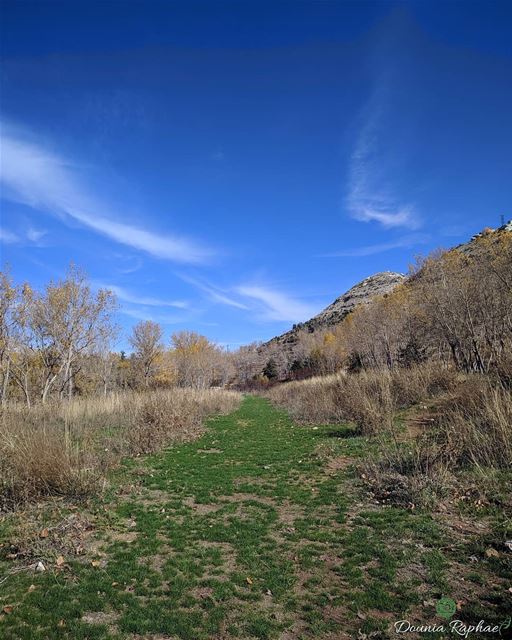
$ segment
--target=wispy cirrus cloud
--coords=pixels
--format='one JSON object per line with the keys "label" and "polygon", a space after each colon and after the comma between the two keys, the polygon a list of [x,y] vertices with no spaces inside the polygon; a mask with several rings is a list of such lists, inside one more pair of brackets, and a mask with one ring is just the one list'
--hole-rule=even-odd
{"label": "wispy cirrus cloud", "polygon": [[261,319],[273,321],[296,322],[305,321],[318,311],[315,307],[298,300],[282,292],[266,286],[260,285],[247,284],[236,287],[237,293],[254,301],[257,303],[256,311]]}
{"label": "wispy cirrus cloud", "polygon": [[389,167],[394,159],[391,143],[386,144],[383,138],[389,109],[390,89],[383,80],[377,87],[361,115],[361,122],[352,154],[350,158],[348,194],[346,198],[346,205],[351,217],[363,222],[377,222],[385,228],[405,227],[411,229],[418,229],[422,224],[414,203],[404,201],[396,196]]}
{"label": "wispy cirrus cloud", "polygon": [[122,307],[119,312],[128,317],[138,320],[146,321],[149,320],[160,323],[163,325],[173,325],[185,323],[190,320],[190,314],[172,314],[160,313],[153,308],[137,307]]}
{"label": "wispy cirrus cloud", "polygon": [[14,232],[4,228],[0,228],[0,242],[7,244],[16,244],[23,245],[28,244],[40,247],[45,245],[41,241],[48,233],[44,230],[38,230],[30,227],[25,230]]}
{"label": "wispy cirrus cloud", "polygon": [[208,262],[212,257],[214,252],[187,238],[148,230],[139,225],[122,222],[114,214],[109,204],[94,196],[84,183],[76,167],[72,163],[32,141],[27,141],[26,136],[21,136],[18,130],[12,130],[2,123],[2,163],[0,176],[3,187],[3,196],[26,205],[58,215],[65,220],[72,219],[100,234],[116,242],[145,252],[155,257],[182,263],[199,264]]}
{"label": "wispy cirrus cloud", "polygon": [[133,293],[124,288],[117,285],[95,282],[95,285],[99,288],[107,289],[111,291],[123,302],[137,305],[159,307],[172,307],[180,309],[187,309],[189,305],[188,301],[176,300],[170,300],[154,297],[150,297]]}
{"label": "wispy cirrus cloud", "polygon": [[4,228],[0,228],[0,242],[7,244],[15,244],[21,241],[21,238],[16,234]]}
{"label": "wispy cirrus cloud", "polygon": [[32,227],[29,227],[26,232],[27,239],[31,242],[36,243],[34,244],[39,244],[42,239],[47,235],[47,231],[42,229],[36,229]]}
{"label": "wispy cirrus cloud", "polygon": [[318,257],[330,258],[343,257],[363,257],[373,255],[400,248],[406,248],[429,243],[430,237],[428,234],[412,234],[403,236],[389,242],[375,244],[324,254]]}
{"label": "wispy cirrus cloud", "polygon": [[246,310],[250,309],[247,305],[235,299],[225,291],[214,286],[203,282],[187,275],[180,274],[179,277],[184,281],[192,285],[199,290],[206,294],[206,295],[211,301],[236,308]]}

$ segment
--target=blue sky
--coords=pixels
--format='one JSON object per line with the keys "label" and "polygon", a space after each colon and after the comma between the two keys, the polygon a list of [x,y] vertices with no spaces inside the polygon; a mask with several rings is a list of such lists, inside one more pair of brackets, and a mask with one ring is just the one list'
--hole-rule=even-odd
{"label": "blue sky", "polygon": [[480,229],[512,217],[512,5],[507,2],[220,2],[4,2],[2,11],[0,252],[17,281],[28,280],[36,286],[63,275],[71,259],[86,269],[95,286],[110,286],[120,299],[119,321],[125,331],[118,347],[126,346],[126,333],[137,320],[151,318],[163,324],[166,335],[187,327],[230,347],[270,337],[313,315],[362,278],[382,270],[405,271],[416,255],[461,242]]}

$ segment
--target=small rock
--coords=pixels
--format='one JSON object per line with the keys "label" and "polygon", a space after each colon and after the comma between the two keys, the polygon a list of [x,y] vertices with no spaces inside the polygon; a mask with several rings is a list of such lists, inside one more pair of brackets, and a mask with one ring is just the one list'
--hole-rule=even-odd
{"label": "small rock", "polygon": [[510,551],[512,551],[512,540],[507,540],[509,541],[505,541],[504,546]]}
{"label": "small rock", "polygon": [[39,561],[36,566],[35,569],[36,572],[44,572],[46,569],[45,565],[40,561]]}

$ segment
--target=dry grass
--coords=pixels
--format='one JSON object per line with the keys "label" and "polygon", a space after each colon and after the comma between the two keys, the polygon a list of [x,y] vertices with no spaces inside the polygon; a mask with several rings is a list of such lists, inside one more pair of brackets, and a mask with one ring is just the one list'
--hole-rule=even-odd
{"label": "dry grass", "polygon": [[[477,472],[482,482],[494,478],[497,472],[510,470],[512,463],[512,395],[505,383],[482,376],[461,376],[449,369],[425,365],[393,372],[377,370],[367,371],[357,374],[342,374],[281,385],[268,392],[271,400],[289,410],[295,418],[307,423],[354,422],[360,434],[374,437],[378,445],[374,453],[362,466],[361,473],[376,500],[411,507],[421,505],[430,507],[445,496],[464,490],[463,474]],[[412,439],[410,433],[402,433],[395,420],[399,412],[413,406],[424,416],[424,426]],[[420,404],[435,398],[435,411]]]}
{"label": "dry grass", "polygon": [[391,372],[387,370],[372,370],[354,374],[340,374],[284,384],[273,388],[268,394],[273,402],[286,408],[297,420],[308,423],[335,423],[347,421],[354,422],[362,434],[369,435],[391,427],[397,411],[454,388],[457,382],[457,375],[451,369],[443,369],[428,364],[410,369],[402,369]]}
{"label": "dry grass", "polygon": [[235,392],[220,390],[175,389],[144,394],[121,393],[102,398],[78,399],[60,405],[36,407],[28,411],[23,407],[3,410],[0,420],[0,507],[11,507],[28,500],[47,495],[61,495],[79,497],[98,489],[105,480],[107,471],[118,463],[123,456],[154,452],[177,440],[189,439],[200,433],[202,423],[207,416],[234,410],[242,397]]}
{"label": "dry grass", "polygon": [[[452,392],[443,397],[437,405],[430,429],[415,441],[401,442],[390,440],[381,443],[377,454],[367,461],[363,469],[363,477],[370,486],[375,498],[380,501],[407,506],[419,505],[431,506],[449,493],[458,492],[466,493],[468,477],[472,483],[476,471],[479,479],[479,498],[485,501],[487,492],[495,492],[494,482],[497,472],[510,470],[512,466],[512,397],[509,390],[500,386],[493,386],[487,378],[475,376],[466,379]],[[492,500],[498,504],[502,498],[496,497]]]}
{"label": "dry grass", "polygon": [[471,465],[506,469],[512,467],[512,395],[509,389],[493,385],[485,378],[476,377],[468,380],[458,388],[457,392],[446,398],[440,406],[435,421],[437,444],[441,446],[448,461],[460,467]]}

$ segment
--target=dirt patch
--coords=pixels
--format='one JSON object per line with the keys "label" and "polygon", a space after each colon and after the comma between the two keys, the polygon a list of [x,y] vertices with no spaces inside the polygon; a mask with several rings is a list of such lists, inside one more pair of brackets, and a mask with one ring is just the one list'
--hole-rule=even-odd
{"label": "dirt patch", "polygon": [[145,556],[137,558],[137,564],[141,566],[145,566],[150,568],[155,571],[160,573],[166,562],[171,556],[176,554],[170,546],[166,545],[162,547],[159,553],[151,556]]}
{"label": "dirt patch", "polygon": [[197,453],[204,454],[219,454],[223,453],[223,451],[219,449],[215,448],[212,448],[208,449],[199,449],[198,448]]}
{"label": "dirt patch", "polygon": [[119,617],[119,614],[112,612],[87,612],[83,614],[81,621],[88,624],[105,625],[111,625],[115,623]]}
{"label": "dirt patch", "polygon": [[195,587],[191,592],[192,596],[197,599],[202,600],[207,599],[212,596],[214,590],[210,587]]}
{"label": "dirt patch", "polygon": [[306,630],[306,625],[301,621],[297,621],[288,629],[282,632],[279,637],[279,640],[296,640],[299,638],[303,638],[307,636],[305,636]]}
{"label": "dirt patch", "polygon": [[191,496],[184,498],[183,503],[184,505],[190,508],[199,515],[206,515],[217,511],[222,508],[222,504],[210,504],[196,503],[194,497]]}
{"label": "dirt patch", "polygon": [[130,543],[134,542],[137,538],[137,532],[122,532],[114,531],[111,536],[111,542],[123,542]]}
{"label": "dirt patch", "polygon": [[397,569],[397,581],[400,583],[406,582],[412,580],[419,580],[423,583],[425,583],[427,579],[427,572],[425,567],[421,564],[417,562],[408,562],[407,564]]}
{"label": "dirt patch", "polygon": [[287,500],[280,504],[276,506],[280,523],[287,526],[292,526],[296,520],[302,517],[304,513],[302,508],[295,504],[294,504]]}
{"label": "dirt patch", "polygon": [[330,621],[335,622],[339,624],[343,624],[347,617],[347,612],[345,608],[337,606],[326,605],[322,611],[322,615],[325,621]]}
{"label": "dirt patch", "polygon": [[233,493],[235,494],[221,496],[221,500],[224,502],[235,503],[241,503],[249,501],[253,501],[261,503],[269,506],[276,507],[275,502],[273,499],[266,496],[261,496],[256,494],[244,493]]}
{"label": "dirt patch", "polygon": [[340,456],[328,459],[325,466],[325,470],[327,474],[333,475],[345,469],[353,463],[353,459],[347,456]]}
{"label": "dirt patch", "polygon": [[169,492],[163,490],[157,489],[144,489],[137,497],[137,502],[145,506],[152,505],[156,503],[163,505],[169,501]]}

